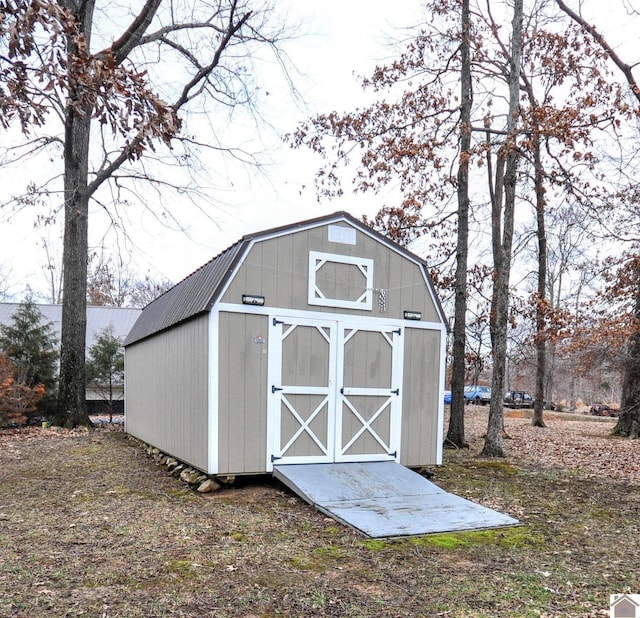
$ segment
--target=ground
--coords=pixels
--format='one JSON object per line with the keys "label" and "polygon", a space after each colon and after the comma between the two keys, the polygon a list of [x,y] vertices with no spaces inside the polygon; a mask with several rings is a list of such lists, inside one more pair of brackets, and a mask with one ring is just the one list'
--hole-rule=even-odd
{"label": "ground", "polygon": [[449,534],[386,541],[367,539],[319,513],[270,479],[263,479],[213,494],[198,495],[157,465],[123,432],[104,428],[90,433],[37,428],[0,434],[0,616],[195,617],[357,616],[362,617],[538,617],[609,616],[609,594],[639,592],[640,441],[609,436],[614,420],[546,414],[548,429],[531,428],[528,419],[516,412],[506,419],[508,458],[497,460],[479,458],[488,409],[470,406],[467,413],[468,450],[446,451],[444,465],[433,470],[433,480],[445,489],[519,518],[523,526],[490,531]]}

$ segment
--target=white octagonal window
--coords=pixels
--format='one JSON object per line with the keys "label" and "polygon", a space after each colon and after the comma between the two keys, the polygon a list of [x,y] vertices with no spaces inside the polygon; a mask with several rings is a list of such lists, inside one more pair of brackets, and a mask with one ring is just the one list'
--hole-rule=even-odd
{"label": "white octagonal window", "polygon": [[345,308],[368,310],[372,310],[373,284],[373,259],[348,256],[311,251],[309,255],[309,276],[308,299],[309,304]]}

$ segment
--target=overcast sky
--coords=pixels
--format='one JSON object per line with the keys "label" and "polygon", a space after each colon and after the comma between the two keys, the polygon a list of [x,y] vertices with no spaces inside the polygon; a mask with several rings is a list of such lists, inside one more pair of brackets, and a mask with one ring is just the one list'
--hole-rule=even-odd
{"label": "overcast sky", "polygon": [[[267,82],[263,87],[274,90],[264,113],[275,129],[263,134],[264,160],[267,164],[262,173],[234,168],[226,177],[224,169],[216,182],[215,204],[206,217],[177,203],[187,234],[159,226],[148,215],[132,222],[130,231],[138,243],[130,259],[142,277],[147,271],[153,278],[164,278],[177,282],[245,234],[345,209],[355,216],[375,213],[384,199],[373,195],[355,196],[348,194],[338,200],[317,202],[312,177],[322,161],[306,149],[293,151],[279,140],[279,135],[294,130],[298,122],[315,113],[351,109],[366,102],[357,76],[369,74],[373,67],[391,56],[390,40],[401,36],[402,28],[414,25],[422,19],[421,0],[325,0],[318,2],[303,0],[281,0],[275,5],[295,21],[301,21],[303,35],[287,45],[287,50],[299,73],[294,79],[305,102],[294,105],[281,81],[263,76]],[[60,228],[34,229],[34,212],[26,211],[0,227],[0,269],[10,275],[12,300],[22,300],[27,284],[35,291],[47,289],[42,267],[46,259],[40,243],[46,236],[54,252],[59,245]],[[632,22],[624,16],[624,0],[615,0],[603,7],[600,0],[589,0],[585,6],[597,6],[602,12],[598,24],[612,37],[616,32],[621,40],[637,49],[638,34],[635,27],[623,34]],[[90,221],[91,242],[97,245],[107,225],[97,219]],[[22,175],[34,172],[26,167],[16,172]],[[113,236],[107,242],[116,250]]]}
{"label": "overcast sky", "polygon": [[[313,175],[321,163],[317,156],[305,150],[293,151],[279,140],[278,135],[294,130],[298,122],[315,113],[354,108],[364,99],[357,75],[367,75],[375,65],[390,54],[388,46],[390,36],[398,35],[398,28],[415,24],[421,14],[419,0],[403,0],[393,3],[383,0],[324,0],[320,3],[297,0],[276,3],[277,8],[301,25],[301,36],[285,46],[299,74],[294,74],[296,87],[303,98],[294,104],[282,81],[263,85],[268,89],[276,85],[265,113],[275,130],[264,132],[260,147],[266,149],[262,159],[267,164],[262,172],[232,169],[227,187],[218,182],[217,202],[210,212],[211,218],[200,215],[193,209],[186,208],[185,234],[156,225],[148,215],[131,225],[138,246],[131,258],[143,277],[146,271],[153,277],[178,281],[245,234],[340,210],[347,210],[356,216],[377,211],[380,202],[369,197],[357,199],[350,195],[335,201],[318,203],[313,189]],[[36,291],[48,289],[42,265],[46,262],[41,240],[46,237],[54,252],[59,246],[60,228],[34,228],[34,212],[26,211],[0,226],[0,269],[10,277],[12,300],[22,300],[27,286]],[[90,220],[91,242],[98,243],[105,224]],[[6,188],[11,179],[5,176],[2,182]],[[17,173],[30,173],[28,167]],[[116,251],[114,239],[108,241]]]}

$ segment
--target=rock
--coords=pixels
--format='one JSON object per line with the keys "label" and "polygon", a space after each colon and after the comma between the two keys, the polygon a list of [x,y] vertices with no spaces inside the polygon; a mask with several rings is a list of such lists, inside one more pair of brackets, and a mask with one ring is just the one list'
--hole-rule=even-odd
{"label": "rock", "polygon": [[198,493],[208,493],[218,491],[222,486],[212,479],[207,478],[205,481],[201,482],[197,489]]}
{"label": "rock", "polygon": [[183,482],[188,483],[190,482],[190,479],[193,472],[193,470],[189,468],[187,468],[182,470],[180,474],[180,478]]}
{"label": "rock", "polygon": [[167,467],[170,471],[174,469],[175,467],[179,465],[179,462],[173,458],[169,457],[167,457],[167,459],[165,463],[165,467]]}

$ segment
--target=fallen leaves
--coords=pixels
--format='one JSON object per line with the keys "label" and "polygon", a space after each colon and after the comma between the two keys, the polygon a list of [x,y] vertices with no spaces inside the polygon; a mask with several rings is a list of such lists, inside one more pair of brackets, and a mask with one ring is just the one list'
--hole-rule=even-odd
{"label": "fallen leaves", "polygon": [[[545,428],[533,427],[529,418],[523,418],[520,412],[512,413],[505,411],[505,429],[512,439],[504,443],[508,459],[523,465],[570,469],[587,476],[616,479],[640,486],[640,441],[611,435],[617,419],[610,418],[593,418],[575,414],[545,413]],[[488,408],[470,406],[466,409],[465,434],[472,450],[481,450],[487,422]]]}

